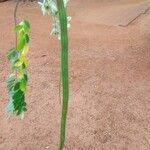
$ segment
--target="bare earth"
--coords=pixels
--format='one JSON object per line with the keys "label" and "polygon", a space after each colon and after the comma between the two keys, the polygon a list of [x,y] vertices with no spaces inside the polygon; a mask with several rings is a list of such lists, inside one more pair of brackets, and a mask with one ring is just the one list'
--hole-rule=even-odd
{"label": "bare earth", "polygon": [[[70,105],[68,121],[68,126],[65,150],[150,150],[150,11],[144,11],[148,7],[139,6],[144,0],[89,0],[76,0],[70,2],[69,9],[69,13],[72,17],[72,26],[70,32],[70,47],[69,51],[70,63]],[[49,32],[51,27],[51,21],[48,16],[43,17],[36,3],[21,4],[18,15],[20,19],[26,18],[30,20],[31,24],[31,34],[30,52],[28,57],[29,63],[29,72],[30,80],[26,99],[28,104],[28,110],[23,121],[13,116],[8,119],[5,109],[8,99],[6,88],[5,81],[9,72],[9,64],[6,58],[6,51],[14,46],[14,34],[12,30],[13,24],[13,17],[14,1],[0,3],[0,150],[57,150],[60,111],[59,96],[58,97],[59,73],[59,56],[60,52],[57,40],[49,36]],[[123,27],[119,26],[117,17],[127,22],[127,26]],[[128,25],[129,18],[124,18],[124,15],[130,18],[134,14],[139,14],[133,17],[134,21]],[[150,1],[145,0],[148,6]]]}

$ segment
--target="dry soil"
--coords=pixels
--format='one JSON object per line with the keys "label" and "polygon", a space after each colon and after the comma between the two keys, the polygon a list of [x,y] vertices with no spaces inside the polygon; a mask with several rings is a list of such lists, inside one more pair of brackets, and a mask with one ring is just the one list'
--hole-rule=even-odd
{"label": "dry soil", "polygon": [[[145,0],[80,0],[70,1],[69,8],[69,13],[72,17],[72,26],[69,32],[70,39],[69,46],[70,87],[70,95],[69,112],[65,150],[150,150],[150,13],[147,9],[142,15],[140,10],[136,19],[132,17],[134,21],[124,27],[118,26],[118,24],[113,22],[116,17],[123,19],[124,10],[128,12],[126,17],[131,17],[135,11],[135,5],[139,8],[139,4]],[[31,23],[31,33],[30,52],[28,56],[29,64],[29,84],[26,99],[28,106],[28,110],[23,121],[13,116],[9,118],[5,109],[8,99],[6,88],[5,81],[9,73],[9,63],[6,58],[6,51],[14,46],[13,19],[14,0],[9,2],[0,3],[0,150],[55,150],[57,149],[60,114],[60,108],[58,92],[59,76],[59,44],[57,40],[49,35],[51,27],[51,21],[49,16],[43,16],[37,4],[35,3],[21,4],[19,8],[18,17],[20,19],[27,18]],[[146,0],[147,5],[150,2]],[[127,8],[130,8],[130,13]]]}

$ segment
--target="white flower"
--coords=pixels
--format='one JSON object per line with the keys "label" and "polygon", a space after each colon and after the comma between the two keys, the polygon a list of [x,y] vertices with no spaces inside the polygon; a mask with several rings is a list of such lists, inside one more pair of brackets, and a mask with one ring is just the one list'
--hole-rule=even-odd
{"label": "white flower", "polygon": [[50,9],[51,14],[55,14],[54,15],[58,12],[57,4],[55,0],[48,0],[48,2]]}
{"label": "white flower", "polygon": [[38,2],[38,3],[41,7],[41,9],[43,13],[43,15],[48,14],[49,14],[50,8],[48,3],[47,0],[42,1],[44,2]]}
{"label": "white flower", "polygon": [[64,2],[64,6],[66,7],[69,0],[63,0]]}
{"label": "white flower", "polygon": [[69,15],[67,18],[67,28],[69,29],[71,27],[70,20],[71,22],[71,17]]}
{"label": "white flower", "polygon": [[[43,0],[43,2],[38,2],[41,7],[41,9],[43,13],[43,15],[48,14],[48,15],[52,15],[53,21],[52,29],[51,31],[51,35],[53,35],[57,36],[57,37],[60,41],[61,34],[60,25],[58,11],[57,4],[56,0]],[[70,28],[71,25],[70,24],[71,17],[67,17],[67,28]],[[64,6],[67,7],[68,0],[63,0],[64,2]]]}

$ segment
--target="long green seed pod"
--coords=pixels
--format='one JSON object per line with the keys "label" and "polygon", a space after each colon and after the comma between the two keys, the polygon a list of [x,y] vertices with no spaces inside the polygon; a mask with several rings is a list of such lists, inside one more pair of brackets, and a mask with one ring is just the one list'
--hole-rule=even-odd
{"label": "long green seed pod", "polygon": [[65,140],[66,127],[67,115],[68,109],[69,91],[69,87],[68,70],[68,35],[67,24],[67,20],[66,9],[65,9],[63,0],[57,0],[57,4],[59,16],[60,25],[61,35],[60,39],[61,41],[61,71],[62,89],[62,109],[61,120],[60,137],[59,150],[62,150],[64,146]]}
{"label": "long green seed pod", "polygon": [[43,0],[42,2],[38,2],[40,6],[43,13],[43,15],[47,14],[52,16],[53,22],[51,34],[57,36],[57,37],[60,41],[61,45],[61,60],[60,79],[60,94],[62,109],[61,120],[60,137],[59,148],[57,149],[61,150],[63,149],[65,141],[66,125],[68,108],[69,92],[69,88],[68,69],[68,31],[67,31],[70,26],[70,21],[71,19],[72,18],[67,16],[66,11],[68,0]]}

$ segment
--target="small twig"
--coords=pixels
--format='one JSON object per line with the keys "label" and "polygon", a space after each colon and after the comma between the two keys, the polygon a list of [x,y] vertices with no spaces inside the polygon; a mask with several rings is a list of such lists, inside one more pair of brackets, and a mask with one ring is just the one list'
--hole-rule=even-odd
{"label": "small twig", "polygon": [[[17,22],[17,12],[20,0],[17,0],[16,5],[14,11],[14,25],[16,28]],[[17,39],[18,41],[17,36],[17,31],[15,34],[15,47],[17,50]],[[17,78],[17,72],[16,70],[15,75]]]}
{"label": "small twig", "polygon": [[[16,28],[17,22],[17,12],[20,0],[17,0],[16,5],[14,11],[14,24]],[[16,32],[15,39],[15,47],[17,47],[17,34]]]}

